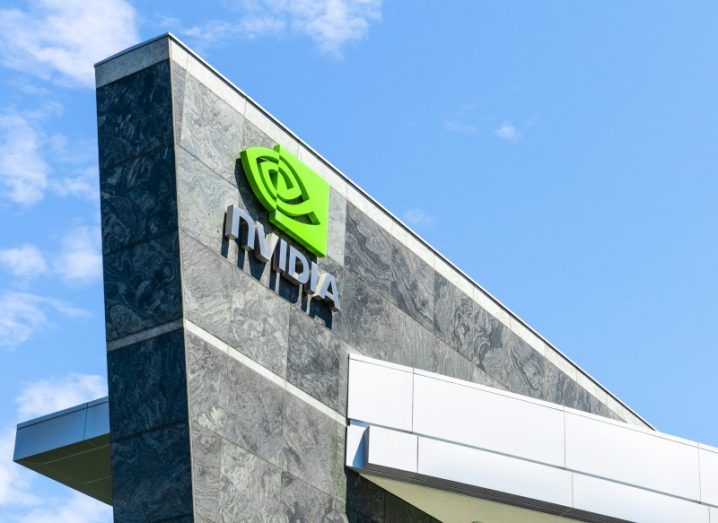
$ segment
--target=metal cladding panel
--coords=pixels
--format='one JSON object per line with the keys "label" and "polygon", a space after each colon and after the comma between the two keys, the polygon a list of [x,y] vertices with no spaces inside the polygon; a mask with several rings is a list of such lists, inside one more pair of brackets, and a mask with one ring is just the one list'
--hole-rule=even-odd
{"label": "metal cladding panel", "polygon": [[418,451],[417,446],[417,436],[409,433],[397,431],[380,427],[373,426],[368,429],[365,467],[378,470],[386,469],[405,471],[409,474],[414,474],[417,470]]}
{"label": "metal cladding panel", "polygon": [[522,497],[556,505],[571,506],[571,473],[565,470],[503,455],[441,441],[420,437],[419,444],[418,473],[424,475]]}
{"label": "metal cladding panel", "polygon": [[47,417],[36,423],[29,423],[18,427],[15,445],[14,460],[17,461],[44,452],[83,441],[87,409],[83,408],[53,417]]}
{"label": "metal cladding panel", "polygon": [[[619,521],[709,523],[709,514],[718,510],[718,450],[686,440],[634,427],[602,417],[456,379],[350,355],[349,417],[346,465],[362,472],[372,473],[433,488],[583,521],[615,522]],[[354,421],[356,413],[362,414],[358,424]],[[413,452],[416,447],[415,474]]]}
{"label": "metal cladding panel", "polygon": [[614,423],[600,421],[595,418],[567,412],[566,421],[566,466],[570,469],[597,476],[693,500],[700,500],[699,466],[697,444],[670,439],[660,434],[646,432]]}
{"label": "metal cladding panel", "polygon": [[583,510],[598,513],[608,513],[614,517],[631,521],[651,523],[710,523],[709,514],[709,507],[685,500],[638,488],[633,487],[623,484],[588,476],[575,474],[573,484],[574,507]]}
{"label": "metal cladding panel", "polygon": [[535,404],[497,393],[430,377],[415,375],[414,387],[413,432],[516,456],[557,466],[564,466],[564,447],[563,442],[564,424],[562,408],[539,407]]}
{"label": "metal cladding panel", "polygon": [[[701,497],[701,502],[707,503],[718,506],[718,449],[706,448],[699,446],[700,475]],[[718,523],[718,513],[713,521]]]}
{"label": "metal cladding panel", "polygon": [[353,358],[350,363],[348,414],[349,418],[374,424],[388,426],[404,430],[410,431],[412,427],[412,403],[413,373],[397,366],[391,366],[368,362]]}

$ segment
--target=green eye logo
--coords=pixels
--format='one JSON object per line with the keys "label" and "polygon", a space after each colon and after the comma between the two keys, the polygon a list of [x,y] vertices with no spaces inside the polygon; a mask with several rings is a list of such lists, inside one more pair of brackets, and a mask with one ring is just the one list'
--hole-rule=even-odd
{"label": "green eye logo", "polygon": [[241,153],[241,161],[244,172],[255,195],[263,206],[268,210],[270,222],[318,256],[325,256],[327,249],[329,198],[329,184],[312,171],[297,158],[278,144],[274,149],[259,147],[248,148]]}

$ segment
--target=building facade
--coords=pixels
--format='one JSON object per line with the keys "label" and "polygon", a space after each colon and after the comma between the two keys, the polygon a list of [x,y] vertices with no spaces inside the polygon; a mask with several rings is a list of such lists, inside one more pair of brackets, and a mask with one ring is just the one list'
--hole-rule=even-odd
{"label": "building facade", "polygon": [[[100,177],[109,398],[20,425],[15,460],[113,505],[115,521],[389,521],[655,521],[641,506],[663,507],[661,513],[706,523],[716,501],[704,491],[715,471],[699,468],[717,455],[712,449],[654,433],[651,426],[447,260],[255,102],[170,34],[111,57],[96,66]],[[582,459],[582,444],[604,431],[595,448],[607,441],[626,452],[659,438],[667,444],[654,452],[663,457],[678,452],[675,462],[650,474],[668,478],[687,467],[685,478],[703,478],[696,491],[691,479],[662,483]],[[62,441],[39,437],[60,421],[75,431]],[[600,500],[639,499],[636,492],[660,497],[628,508]],[[580,500],[581,488],[606,497]],[[651,464],[658,456],[652,451],[637,457]],[[584,476],[606,482],[581,487]],[[421,468],[439,458],[434,472]],[[538,487],[548,483],[556,487],[549,494]],[[419,426],[425,408],[434,413]]]}

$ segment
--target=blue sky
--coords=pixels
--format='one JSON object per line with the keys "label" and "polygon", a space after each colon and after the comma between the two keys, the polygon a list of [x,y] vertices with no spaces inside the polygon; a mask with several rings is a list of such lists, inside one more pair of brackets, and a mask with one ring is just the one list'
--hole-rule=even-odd
{"label": "blue sky", "polygon": [[718,420],[714,405],[718,304],[718,243],[716,239],[718,180],[718,71],[716,67],[718,5],[714,2],[613,1],[587,2],[317,0],[206,1],[201,3],[62,0],[3,3],[0,9],[0,354],[0,520],[58,523],[108,521],[108,509],[9,463],[15,422],[105,394],[105,363],[97,184],[96,129],[92,63],[117,51],[165,31],[174,32],[595,377],[663,431],[718,445]]}

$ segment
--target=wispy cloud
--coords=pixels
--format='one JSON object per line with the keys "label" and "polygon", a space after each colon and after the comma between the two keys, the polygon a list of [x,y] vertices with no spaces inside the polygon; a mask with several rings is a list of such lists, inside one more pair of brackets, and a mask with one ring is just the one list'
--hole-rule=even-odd
{"label": "wispy cloud", "polygon": [[410,209],[403,213],[402,217],[407,224],[417,227],[420,226],[430,226],[434,225],[436,221],[436,217],[430,213],[422,209],[418,208],[413,208],[415,209]]}
{"label": "wispy cloud", "polygon": [[100,251],[100,232],[98,228],[94,227],[81,226],[71,230],[62,238],[62,246],[54,268],[66,283],[88,283],[98,280],[102,275],[102,257]]}
{"label": "wispy cloud", "polygon": [[6,188],[0,194],[1,198],[24,207],[29,207],[38,203],[44,198],[48,191],[63,197],[77,197],[97,203],[98,197],[96,157],[88,152],[95,146],[85,143],[74,143],[70,145],[66,137],[58,133],[47,133],[46,128],[50,119],[59,116],[62,112],[62,107],[55,103],[46,103],[40,108],[28,111],[21,111],[15,108],[0,109],[0,183]]}
{"label": "wispy cloud", "polygon": [[60,377],[55,377],[41,380],[27,384],[16,398],[17,411],[19,419],[24,420],[40,416],[99,398],[107,395],[107,386],[104,378],[98,375],[73,373]]}
{"label": "wispy cloud", "polygon": [[45,139],[36,121],[15,111],[0,112],[0,180],[5,188],[3,192],[6,200],[26,206],[39,202],[43,197],[48,184],[48,179],[50,168],[42,152]]}
{"label": "wispy cloud", "polygon": [[281,37],[290,34],[306,37],[312,40],[321,53],[341,58],[343,49],[349,42],[360,40],[366,36],[369,30],[370,24],[381,19],[381,0],[244,0],[237,7],[241,12],[240,17],[232,21],[216,20],[178,30],[180,33],[193,39],[195,44],[201,47],[207,47],[228,38],[241,37],[249,39],[263,37]]}
{"label": "wispy cloud", "polygon": [[85,284],[92,283],[100,279],[102,274],[102,258],[100,250],[100,232],[98,227],[92,227],[81,225],[71,229],[61,238],[59,249],[51,252],[43,251],[34,244],[28,243],[15,247],[0,249],[0,265],[18,279],[20,284],[26,284],[31,280],[39,277],[51,275],[59,275],[63,282],[70,284]]}
{"label": "wispy cloud", "polygon": [[26,3],[26,8],[0,9],[0,61],[8,67],[34,75],[45,80],[51,80],[64,84],[90,87],[94,85],[93,64],[101,59],[136,43],[139,39],[134,8],[125,0],[33,0]]}
{"label": "wispy cloud", "polygon": [[18,247],[0,250],[0,264],[4,266],[14,276],[24,280],[28,280],[46,273],[48,269],[48,266],[44,256],[38,247],[32,244],[26,243]]}
{"label": "wispy cloud", "polygon": [[68,318],[89,317],[89,312],[60,300],[41,296],[35,294],[5,290],[0,293],[0,347],[14,349],[31,339],[35,334],[52,326],[52,318],[59,316]]}
{"label": "wispy cloud", "polygon": [[515,126],[509,122],[505,122],[500,125],[496,131],[496,136],[504,140],[512,142],[518,142],[522,138],[522,134],[520,130]]}

